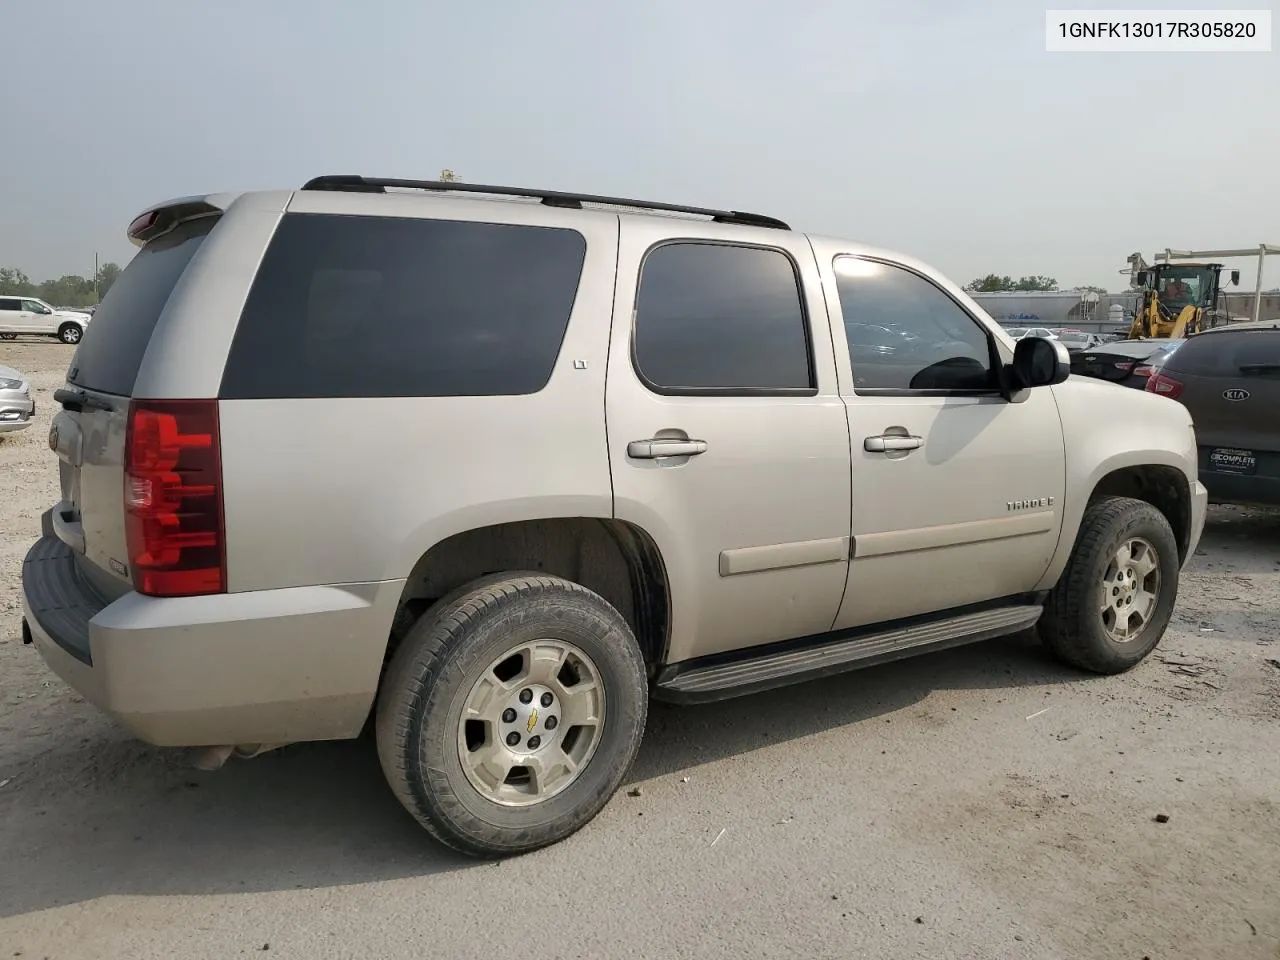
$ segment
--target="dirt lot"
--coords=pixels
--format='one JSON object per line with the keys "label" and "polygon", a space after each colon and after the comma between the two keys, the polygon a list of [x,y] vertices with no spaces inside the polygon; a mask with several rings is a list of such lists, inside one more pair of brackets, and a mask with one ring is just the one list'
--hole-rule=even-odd
{"label": "dirt lot", "polygon": [[38,422],[0,448],[0,958],[220,958],[265,951],[280,957],[544,957],[1048,958],[1142,960],[1280,957],[1280,514],[1217,507],[1158,655],[1123,678],[1088,678],[1054,666],[1028,637],[1012,638],[708,707],[656,708],[633,781],[589,828],[557,847],[497,866],[472,864],[434,847],[392,800],[368,743],[304,745],[200,775],[183,754],[139,745],[65,688],[20,641],[20,562],[55,494],[55,463],[45,445],[53,395],[72,352],[66,346],[0,342],[0,361],[28,372],[37,390]]}

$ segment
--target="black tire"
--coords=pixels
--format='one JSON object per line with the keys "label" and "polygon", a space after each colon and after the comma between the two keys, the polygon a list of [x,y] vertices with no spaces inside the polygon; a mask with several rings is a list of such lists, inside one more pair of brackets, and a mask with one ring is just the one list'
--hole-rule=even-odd
{"label": "black tire", "polygon": [[77,324],[73,322],[66,322],[59,327],[57,336],[62,342],[73,345],[78,344],[83,334],[82,328]]}
{"label": "black tire", "polygon": [[[1124,497],[1103,497],[1091,503],[1086,510],[1072,553],[1061,578],[1051,593],[1039,624],[1040,635],[1051,652],[1066,664],[1097,674],[1115,674],[1127,671],[1145,659],[1158,644],[1168,625],[1177,599],[1180,562],[1176,538],[1166,517],[1148,502]],[[1155,549],[1159,579],[1157,599],[1152,615],[1132,639],[1119,643],[1108,635],[1101,613],[1105,587],[1102,581],[1113,557],[1126,539],[1143,538]]]}
{"label": "black tire", "polygon": [[[648,685],[644,661],[632,632],[617,610],[595,593],[562,578],[534,573],[507,573],[482,578],[443,598],[424,614],[403,639],[386,672],[376,708],[376,745],[385,777],[398,799],[423,827],[442,843],[469,855],[487,858],[525,853],[563,840],[590,822],[610,800],[631,767],[643,736],[648,706]],[[596,747],[575,779],[559,792],[528,806],[505,806],[478,791],[465,774],[457,745],[463,705],[474,683],[495,659],[522,643],[539,638],[572,642],[592,659],[605,692],[604,719]]]}
{"label": "black tire", "polygon": [[11,341],[17,338],[17,333],[0,333],[0,340]]}

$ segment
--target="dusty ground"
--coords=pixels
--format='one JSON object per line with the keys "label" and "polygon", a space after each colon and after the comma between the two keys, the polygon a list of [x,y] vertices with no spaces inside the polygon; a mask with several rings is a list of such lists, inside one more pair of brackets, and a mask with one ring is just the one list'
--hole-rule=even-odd
{"label": "dusty ground", "polygon": [[19,563],[56,488],[52,456],[44,446],[52,402],[71,350],[56,344],[0,343],[0,360],[32,375],[41,422],[0,446],[0,958],[221,958],[265,951],[280,957],[535,957],[1060,958],[1139,960],[1280,959],[1280,667],[1280,515],[1217,508],[1160,654],[1123,678],[1088,678],[1058,668],[1025,638],[1004,640],[700,709],[656,707],[634,780],[642,796],[621,792],[592,826],[555,848],[497,866],[473,864],[437,849],[394,803],[366,742],[301,746],[201,775],[185,767],[184,756],[136,744],[47,673],[34,650],[20,645]]}

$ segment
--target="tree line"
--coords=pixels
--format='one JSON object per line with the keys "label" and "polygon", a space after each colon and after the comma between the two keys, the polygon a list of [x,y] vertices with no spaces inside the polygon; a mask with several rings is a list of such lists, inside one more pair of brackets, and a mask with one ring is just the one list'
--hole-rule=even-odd
{"label": "tree line", "polygon": [[96,278],[69,274],[56,279],[39,282],[32,281],[21,269],[13,267],[0,267],[0,295],[37,297],[53,306],[78,307],[94,305],[106,294],[121,272],[120,266],[112,261],[100,265]]}
{"label": "tree line", "polygon": [[[1025,276],[1015,280],[1007,275],[988,274],[965,285],[964,290],[971,293],[1004,292],[1057,292],[1059,288],[1056,278],[1044,276]],[[1106,295],[1107,290],[1101,286],[1085,285],[1073,288],[1070,292],[1092,292]]]}

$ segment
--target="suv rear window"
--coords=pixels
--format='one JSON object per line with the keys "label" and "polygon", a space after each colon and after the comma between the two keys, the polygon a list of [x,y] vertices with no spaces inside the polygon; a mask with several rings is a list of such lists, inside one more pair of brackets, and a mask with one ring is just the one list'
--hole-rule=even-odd
{"label": "suv rear window", "polygon": [[178,225],[173,231],[147,243],[134,257],[112,285],[88,324],[71,362],[67,378],[70,383],[89,389],[120,396],[131,396],[145,352],[163,309],[183,272],[217,221],[217,217],[204,217]]}
{"label": "suv rear window", "polygon": [[1280,376],[1280,329],[1264,329],[1212,332],[1188,338],[1180,349],[1171,355],[1165,369],[1171,373],[1175,371],[1201,376],[1237,378],[1242,375]]}
{"label": "suv rear window", "polygon": [[440,220],[318,214],[286,214],[264,256],[241,316],[223,378],[220,395],[226,399],[505,395],[529,394],[541,390],[550,379],[573,306],[586,253],[586,238],[571,229]]}

